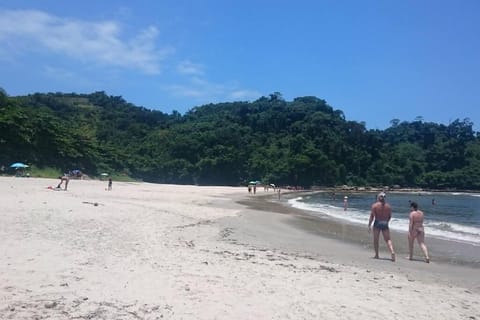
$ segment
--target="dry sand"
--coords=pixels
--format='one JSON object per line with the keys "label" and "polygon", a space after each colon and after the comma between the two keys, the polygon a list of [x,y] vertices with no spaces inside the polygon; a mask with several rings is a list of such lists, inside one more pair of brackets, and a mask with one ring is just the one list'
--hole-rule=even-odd
{"label": "dry sand", "polygon": [[[57,180],[1,177],[0,185],[0,319],[480,319],[480,302],[479,266],[468,267],[438,262],[407,261],[399,252],[397,262],[371,259],[372,253],[369,245],[336,240],[298,227],[300,217],[294,214],[279,214],[279,207],[258,195],[248,195],[244,188],[183,186],[114,182],[112,191],[106,191],[107,182],[71,180],[68,191],[56,191],[46,188],[57,184]],[[381,243],[382,253],[386,258],[385,245]],[[254,207],[264,202],[263,210]]]}

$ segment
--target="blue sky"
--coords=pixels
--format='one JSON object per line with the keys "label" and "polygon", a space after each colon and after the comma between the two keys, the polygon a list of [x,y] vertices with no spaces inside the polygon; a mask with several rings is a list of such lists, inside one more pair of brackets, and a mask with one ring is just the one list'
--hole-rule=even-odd
{"label": "blue sky", "polygon": [[230,0],[100,1],[0,0],[0,86],[11,96],[42,92],[89,93],[102,90],[110,95],[119,96],[136,105],[169,113],[176,110],[182,113],[196,106],[212,102],[251,101],[278,91],[288,101],[303,96],[315,96],[326,100],[333,108],[343,110],[347,120],[364,121],[368,129],[386,129],[392,119],[411,121],[422,116],[424,121],[448,124],[456,119],[469,118],[480,129],[480,0],[445,1],[382,1],[334,1]]}

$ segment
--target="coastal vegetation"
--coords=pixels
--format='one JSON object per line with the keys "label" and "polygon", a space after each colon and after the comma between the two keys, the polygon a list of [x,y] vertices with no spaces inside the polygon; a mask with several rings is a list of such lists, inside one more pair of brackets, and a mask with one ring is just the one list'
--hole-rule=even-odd
{"label": "coastal vegetation", "polygon": [[459,189],[480,190],[480,136],[469,119],[456,119],[447,125],[428,122],[419,117],[410,122],[393,119],[390,127],[384,130],[367,129],[365,123],[346,120],[343,112],[335,109],[318,97],[297,97],[291,101],[284,100],[280,93],[274,93],[252,102],[236,102],[211,104],[195,107],[183,115],[175,111],[170,114],[133,105],[118,96],[108,96],[104,91],[90,94],[42,93],[12,97],[0,90],[0,163],[5,170],[11,162],[21,161],[34,166],[38,170],[54,169],[63,172],[78,169],[91,176],[97,176],[104,172],[150,182],[184,184],[219,185],[242,185],[253,179],[269,183],[307,187],[344,185],[418,187],[440,189]]}

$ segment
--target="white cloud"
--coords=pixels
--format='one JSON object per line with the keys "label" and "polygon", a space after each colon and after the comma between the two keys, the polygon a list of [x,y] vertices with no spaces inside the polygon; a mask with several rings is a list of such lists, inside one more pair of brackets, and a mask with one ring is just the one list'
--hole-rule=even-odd
{"label": "white cloud", "polygon": [[170,85],[165,88],[166,90],[176,96],[186,97],[191,98],[199,99],[201,100],[205,99],[206,93],[199,88],[195,88],[183,85]]}
{"label": "white cloud", "polygon": [[187,84],[179,84],[167,86],[163,89],[174,95],[184,97],[193,98],[200,103],[221,102],[228,101],[251,100],[256,99],[262,95],[254,90],[239,89],[237,85],[227,85],[209,82],[205,79],[198,77],[192,77]]}
{"label": "white cloud", "polygon": [[257,91],[253,90],[232,90],[229,95],[232,100],[251,100],[259,98],[261,95],[262,94]]}
{"label": "white cloud", "polygon": [[203,65],[199,64],[196,64],[188,60],[182,61],[184,62],[179,63],[177,67],[177,71],[181,74],[186,75],[203,75],[204,73],[204,69]]}
{"label": "white cloud", "polygon": [[173,50],[167,47],[163,49],[157,48],[155,41],[158,36],[158,30],[154,27],[149,27],[130,39],[123,39],[121,33],[121,27],[116,21],[109,21],[93,22],[61,18],[41,11],[29,10],[11,10],[9,11],[0,11],[0,45],[5,48],[6,46],[18,52],[17,46],[23,46],[22,50],[47,50],[85,62],[117,66],[124,68],[135,69],[148,74],[156,74],[160,72],[160,61],[168,54]]}
{"label": "white cloud", "polygon": [[204,71],[205,67],[201,64],[195,63],[189,60],[185,60],[178,64],[176,69],[179,74],[186,77],[186,84],[177,84],[168,86],[164,88],[170,93],[176,96],[192,98],[201,103],[212,102],[247,100],[257,99],[261,94],[253,90],[240,89],[237,85],[229,84],[221,84],[212,82],[207,79]]}
{"label": "white cloud", "polygon": [[261,96],[256,91],[240,89],[237,85],[227,84],[222,84],[209,81],[204,71],[205,67],[203,64],[195,63],[189,60],[184,60],[177,64],[176,71],[182,76],[183,80],[182,84],[163,85],[163,90],[172,95],[179,97],[194,99],[198,103],[222,102],[224,101],[252,99]]}
{"label": "white cloud", "polygon": [[99,86],[98,79],[94,77],[87,77],[83,75],[72,70],[50,65],[47,65],[42,68],[43,72],[48,78],[50,82],[50,80],[57,83],[62,83],[67,85],[73,83],[74,83],[76,89],[72,89],[72,91],[78,90],[82,88],[86,90],[95,90],[96,87]]}
{"label": "white cloud", "polygon": [[68,70],[55,67],[51,66],[45,66],[43,69],[45,74],[49,75],[53,78],[63,80],[68,80],[70,81],[77,78],[79,76]]}
{"label": "white cloud", "polygon": [[[173,53],[173,48],[167,46],[161,47],[157,44],[159,31],[156,27],[151,26],[139,31],[134,36],[126,36],[121,24],[113,20],[91,21],[59,17],[43,11],[33,10],[0,10],[0,60],[22,63],[19,57],[30,58],[29,55],[50,56],[43,64],[43,74],[57,81],[75,82],[77,86],[82,75],[67,66],[73,61],[83,63],[83,71],[87,67],[91,70],[96,70],[97,66],[114,66],[124,69],[130,69],[147,74],[158,74],[166,61],[167,56]],[[214,83],[207,78],[205,65],[185,59],[175,66],[175,71],[180,78],[178,82],[162,87],[171,95],[192,99],[200,103],[255,99],[261,96],[258,92],[241,88],[236,84]],[[71,60],[66,63],[52,63],[52,59],[59,62],[62,57],[66,57]],[[83,87],[92,87],[93,85],[87,81],[88,77],[84,76]],[[165,72],[164,81],[168,81],[168,72]],[[96,77],[89,77],[91,83]]]}

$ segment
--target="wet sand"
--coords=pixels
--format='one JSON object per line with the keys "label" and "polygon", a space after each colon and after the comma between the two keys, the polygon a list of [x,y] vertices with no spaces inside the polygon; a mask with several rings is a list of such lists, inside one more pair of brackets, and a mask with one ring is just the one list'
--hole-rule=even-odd
{"label": "wet sand", "polygon": [[[282,225],[282,236],[276,239],[276,245],[284,248],[323,256],[340,263],[381,270],[386,266],[390,269],[390,265],[382,262],[390,262],[390,253],[381,235],[380,238],[380,260],[373,259],[374,254],[372,234],[368,233],[367,220],[364,226],[347,222],[327,216],[320,216],[315,213],[291,207],[286,201],[290,198],[300,196],[298,192],[282,194],[282,199],[278,200],[276,195],[262,193],[238,201],[256,212],[244,217],[248,222],[236,222],[240,229],[260,225],[270,225],[273,230],[273,223]],[[413,261],[408,260],[408,241],[406,232],[390,231],[396,254],[395,268],[406,276],[419,273],[426,279],[448,283],[453,283],[470,287],[480,289],[480,247],[462,243],[427,237],[426,242],[428,247],[431,260],[430,264],[425,263],[422,252],[416,242],[414,246],[414,257]],[[249,241],[261,242],[271,237],[259,236],[256,230],[257,236]],[[271,219],[271,213],[276,213],[281,218]]]}
{"label": "wet sand", "polygon": [[[255,197],[250,197],[246,200],[242,201],[243,204],[257,210],[293,215],[297,218],[289,220],[290,224],[307,232],[345,242],[358,245],[364,248],[369,248],[373,253],[372,235],[368,233],[368,220],[365,221],[365,225],[360,225],[333,218],[330,216],[322,216],[315,212],[310,212],[306,210],[301,210],[290,206],[287,202],[288,198],[296,197],[301,194],[297,192],[282,194],[282,199],[279,201],[276,195],[258,193],[260,194]],[[445,263],[456,265],[468,266],[474,268],[480,268],[480,246],[431,237],[427,234],[426,241],[431,259],[439,263]],[[395,230],[391,230],[391,236],[396,251],[402,257],[408,255],[408,247],[407,232],[400,232]],[[423,260],[423,254],[415,241],[414,250],[414,256],[415,260]],[[386,249],[382,236],[380,236],[380,248]],[[384,255],[389,255],[386,250]]]}

